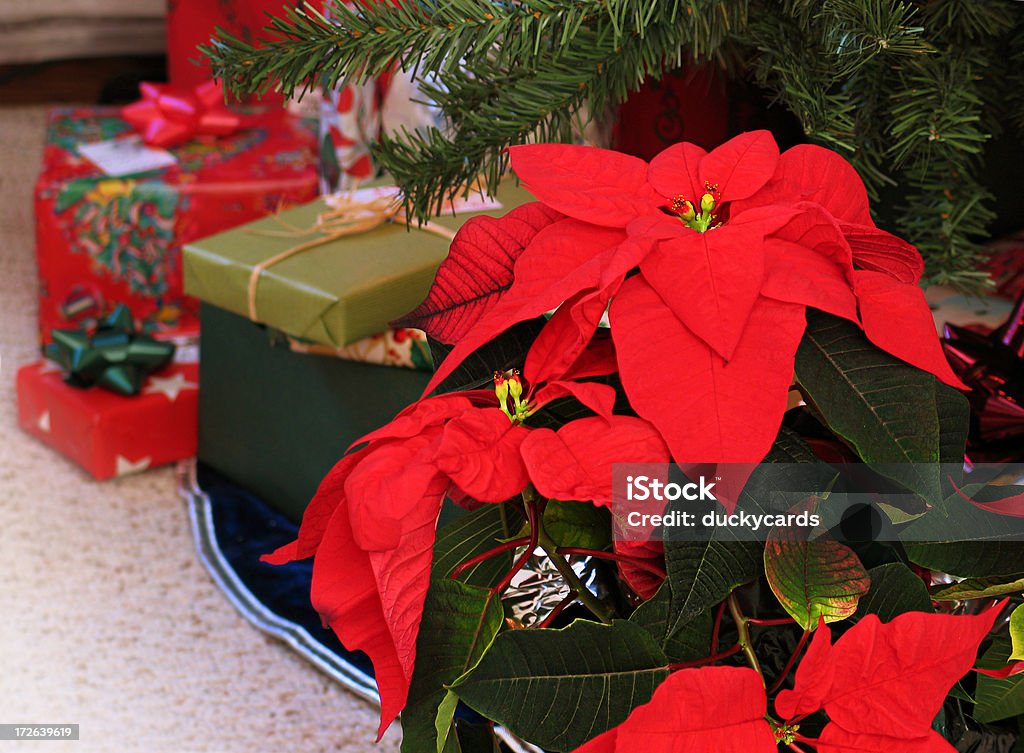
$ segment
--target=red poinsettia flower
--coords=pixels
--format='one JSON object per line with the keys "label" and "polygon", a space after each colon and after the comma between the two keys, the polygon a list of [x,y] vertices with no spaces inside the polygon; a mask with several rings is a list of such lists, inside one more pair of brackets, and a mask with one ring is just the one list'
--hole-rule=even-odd
{"label": "red poinsettia flower", "polygon": [[783,720],[799,719],[823,708],[830,719],[817,742],[818,753],[844,753],[848,751],[920,751],[924,753],[951,753],[955,749],[931,728],[951,686],[971,669],[979,648],[1006,601],[979,614],[963,616],[909,612],[883,624],[875,615],[866,616],[831,646],[829,629],[822,620],[803,660],[797,670],[793,689],[780,692],[775,701],[775,709]]}
{"label": "red poinsettia flower", "polygon": [[404,707],[414,667],[416,641],[429,582],[436,523],[444,496],[454,488],[480,502],[501,502],[521,492],[529,480],[519,449],[529,430],[510,421],[492,393],[474,392],[422,400],[402,412],[389,424],[359,441],[367,445],[343,458],[324,479],[304,515],[297,540],[263,558],[274,565],[314,555],[311,595],[313,605],[347,648],[364,651],[371,659],[381,699],[381,734]]}
{"label": "red poinsettia flower", "polygon": [[[324,479],[304,515],[297,539],[263,558],[274,565],[314,555],[311,603],[348,649],[365,651],[373,665],[381,700],[381,734],[405,705],[414,668],[416,641],[429,582],[436,523],[444,497],[476,503],[498,503],[520,494],[531,480],[548,496],[607,504],[610,499],[611,463],[625,461],[634,447],[624,447],[621,440],[628,435],[633,442],[646,442],[654,451],[650,462],[666,462],[668,453],[655,429],[640,419],[611,415],[616,392],[608,385],[554,379],[525,393],[518,374],[496,378],[497,392],[471,391],[425,399],[402,411],[390,423],[357,441],[362,447],[343,458]],[[551,401],[572,395],[598,415],[566,425],[566,435],[546,430],[531,431],[520,423],[529,413]],[[564,441],[574,425],[586,463],[574,469],[560,462],[554,467],[544,455],[548,444],[565,453]],[[590,355],[578,365],[580,375],[601,369],[601,359]],[[524,443],[536,432],[536,441],[528,448]]]}
{"label": "red poinsettia flower", "polygon": [[[941,357],[932,320],[915,285],[903,279],[920,273],[916,249],[874,228],[867,213],[866,196],[841,209],[834,207],[864,188],[849,165],[844,173],[831,166],[816,174],[813,154],[794,149],[781,156],[769,132],[759,131],[738,136],[709,153],[689,143],[670,147],[650,163],[608,150],[568,145],[532,145],[511,148],[512,166],[528,189],[555,212],[515,258],[513,285],[471,327],[465,328],[427,390],[439,384],[465,357],[515,323],[559,309],[541,335],[546,378],[558,378],[584,351],[603,313],[608,309],[618,370],[634,411],[658,428],[676,460],[683,463],[745,463],[761,461],[774,439],[786,407],[796,351],[805,327],[804,306],[811,305],[861,324],[875,344],[956,386],[961,386]],[[892,303],[883,311],[881,304],[892,293]],[[818,189],[806,188],[817,175]]]}
{"label": "red poinsettia flower", "polygon": [[[875,226],[870,214],[867,191],[855,169],[835,152],[813,145],[798,145],[782,154],[776,174],[762,189],[741,205],[762,206],[766,203],[792,203],[799,207],[818,207],[822,210],[803,218],[802,224],[818,223],[819,250],[829,243],[837,250],[843,241],[849,247],[831,255],[851,284],[859,316],[836,308],[835,276],[829,277],[829,285],[799,285],[802,275],[789,273],[780,276],[777,297],[810,305],[859,322],[868,338],[876,345],[903,360],[935,375],[948,384],[963,387],[948,365],[934,331],[930,310],[918,283],[924,270],[923,259],[911,244]],[[848,293],[840,300],[849,301]]]}
{"label": "red poinsettia flower", "polygon": [[[867,752],[950,753],[955,749],[930,727],[951,686],[971,668],[979,646],[991,628],[1004,603],[976,616],[908,613],[882,624],[874,614],[861,619],[832,646],[828,627],[821,621],[795,676],[795,687],[778,693],[774,706],[782,723],[768,724],[766,692],[760,676],[752,669],[722,666],[678,670],[658,686],[649,702],[635,708],[625,721],[576,749],[576,753],[673,753],[680,751],[699,753],[770,753],[777,750],[776,740],[795,739],[823,753]],[[822,708],[830,718],[818,739],[802,739],[796,722]]]}

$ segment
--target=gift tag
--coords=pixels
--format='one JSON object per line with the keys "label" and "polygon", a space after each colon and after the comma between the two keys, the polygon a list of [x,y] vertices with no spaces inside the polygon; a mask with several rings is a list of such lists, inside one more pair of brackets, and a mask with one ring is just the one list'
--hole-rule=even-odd
{"label": "gift tag", "polygon": [[176,158],[167,150],[146,146],[139,135],[79,145],[78,152],[96,165],[108,176],[121,176],[152,171],[165,168],[176,163]]}

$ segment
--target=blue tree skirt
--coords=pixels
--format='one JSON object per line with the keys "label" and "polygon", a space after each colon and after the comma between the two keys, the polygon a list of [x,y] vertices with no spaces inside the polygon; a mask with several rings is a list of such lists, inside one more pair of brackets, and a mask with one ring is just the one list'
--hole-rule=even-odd
{"label": "blue tree skirt", "polygon": [[[285,642],[312,664],[351,691],[376,705],[379,699],[369,660],[364,653],[345,649],[331,630],[324,627],[309,601],[312,559],[275,566],[260,562],[260,556],[296,539],[297,525],[253,494],[234,484],[201,463],[181,466],[181,491],[187,502],[196,548],[206,568],[232,604],[257,628]],[[545,753],[541,749],[520,741],[499,725],[494,725],[494,732],[503,744],[501,750],[513,753]],[[455,718],[472,724],[487,723],[482,717],[460,703]]]}
{"label": "blue tree skirt", "polygon": [[346,650],[331,630],[323,627],[309,600],[312,559],[275,566],[260,562],[259,557],[295,539],[298,526],[254,495],[221,477],[213,470],[199,463],[194,474],[188,468],[182,488],[188,506],[197,551],[207,569],[235,607],[258,628],[284,641],[322,671],[358,695],[376,704],[379,700],[370,664],[365,654]]}

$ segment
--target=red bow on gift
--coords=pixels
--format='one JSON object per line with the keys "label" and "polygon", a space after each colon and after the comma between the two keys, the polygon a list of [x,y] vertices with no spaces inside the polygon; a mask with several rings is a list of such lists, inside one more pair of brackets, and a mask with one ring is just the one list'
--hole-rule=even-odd
{"label": "red bow on gift", "polygon": [[219,82],[210,80],[190,90],[146,82],[140,84],[141,100],[122,108],[122,117],[142,133],[144,142],[152,146],[165,147],[180,144],[200,135],[225,136],[237,130],[241,124],[241,118],[223,104],[223,89]]}

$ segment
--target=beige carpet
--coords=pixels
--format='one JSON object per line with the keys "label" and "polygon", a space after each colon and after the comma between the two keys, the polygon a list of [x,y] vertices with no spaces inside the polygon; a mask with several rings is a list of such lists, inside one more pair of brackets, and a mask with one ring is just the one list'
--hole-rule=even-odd
{"label": "beige carpet", "polygon": [[176,494],[173,473],[168,468],[101,484],[17,429],[13,383],[17,367],[35,359],[35,280],[31,191],[41,156],[44,119],[41,109],[0,109],[0,471],[0,723],[79,723],[80,742],[0,742],[0,753],[61,751],[67,753],[313,753],[321,751],[397,751],[400,734],[392,729],[380,745],[373,746],[376,711],[316,671],[284,645],[261,634],[234,611],[205,572],[193,549],[185,506]]}

